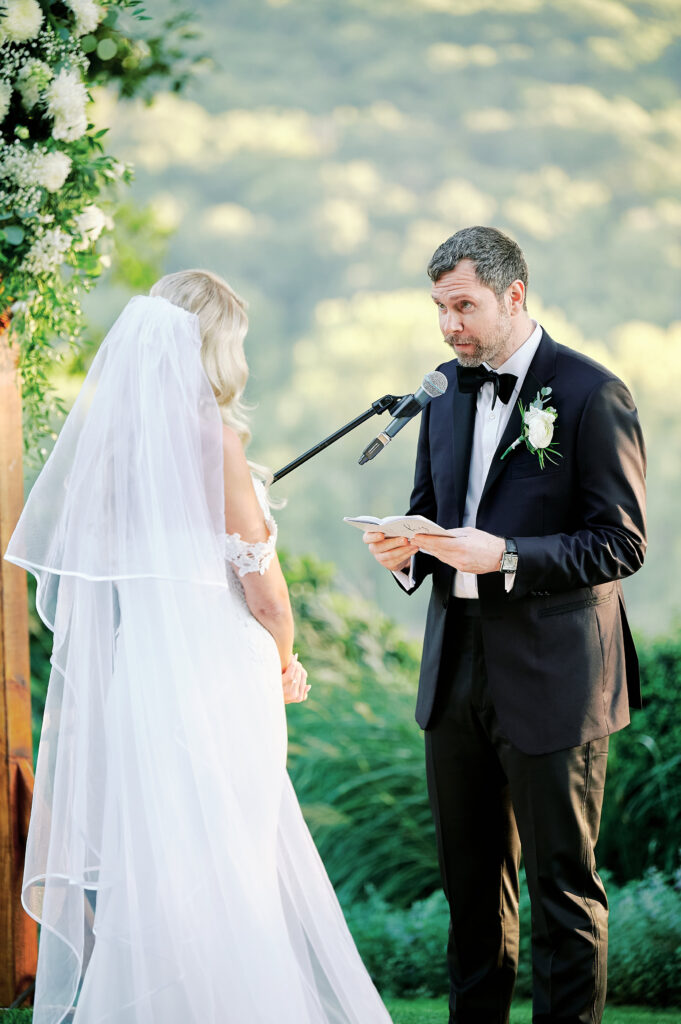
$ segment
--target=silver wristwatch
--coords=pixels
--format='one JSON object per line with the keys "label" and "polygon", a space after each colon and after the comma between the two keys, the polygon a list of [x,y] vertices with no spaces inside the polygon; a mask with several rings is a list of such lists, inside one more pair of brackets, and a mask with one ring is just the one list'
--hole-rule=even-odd
{"label": "silver wristwatch", "polygon": [[505,538],[505,550],[501,557],[500,571],[503,573],[514,573],[517,571],[518,559],[518,554],[516,542],[511,538]]}

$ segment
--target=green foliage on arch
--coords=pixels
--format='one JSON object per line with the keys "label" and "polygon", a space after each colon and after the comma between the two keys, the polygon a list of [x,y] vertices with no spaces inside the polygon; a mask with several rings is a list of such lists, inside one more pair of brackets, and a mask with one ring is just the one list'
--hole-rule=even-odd
{"label": "green foliage on arch", "polygon": [[106,131],[88,121],[92,87],[110,86],[122,97],[141,96],[150,101],[161,83],[175,92],[183,87],[199,57],[189,57],[185,51],[197,34],[187,13],[178,10],[164,16],[150,33],[141,27],[150,20],[139,0],[55,4],[42,0],[23,0],[6,4],[0,12],[0,312],[10,331],[10,343],[18,345],[24,404],[26,450],[36,455],[36,440],[47,432],[53,411],[65,411],[48,382],[51,363],[65,354],[55,351],[55,342],[66,342],[77,351],[83,322],[81,299],[111,262],[113,218],[121,185],[132,181],[132,167],[117,160],[105,147]]}

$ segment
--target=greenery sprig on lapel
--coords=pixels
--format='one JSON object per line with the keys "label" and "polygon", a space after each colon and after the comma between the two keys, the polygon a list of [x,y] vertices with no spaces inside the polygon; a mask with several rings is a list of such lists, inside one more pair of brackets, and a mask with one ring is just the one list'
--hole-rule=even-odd
{"label": "greenery sprig on lapel", "polygon": [[537,455],[540,467],[543,471],[546,459],[552,463],[557,464],[552,456],[563,457],[557,449],[557,444],[552,443],[555,423],[557,419],[557,412],[554,407],[546,405],[550,399],[552,392],[551,387],[542,387],[531,404],[525,408],[521,400],[517,401],[521,416],[522,428],[520,436],[511,444],[501,456],[502,460],[517,447],[524,442],[530,452]]}

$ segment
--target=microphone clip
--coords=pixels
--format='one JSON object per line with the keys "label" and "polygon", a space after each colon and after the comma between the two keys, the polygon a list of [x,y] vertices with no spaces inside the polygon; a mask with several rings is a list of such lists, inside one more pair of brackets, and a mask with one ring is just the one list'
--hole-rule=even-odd
{"label": "microphone clip", "polygon": [[413,398],[412,394],[406,395],[398,396],[387,394],[373,402],[371,407],[376,414],[381,414],[387,411],[393,416],[397,408],[407,399]]}

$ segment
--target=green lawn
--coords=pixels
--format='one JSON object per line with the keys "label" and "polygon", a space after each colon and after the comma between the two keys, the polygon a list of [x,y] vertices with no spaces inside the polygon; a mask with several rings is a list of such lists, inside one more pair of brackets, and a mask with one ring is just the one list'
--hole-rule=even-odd
{"label": "green lawn", "polygon": [[[447,1003],[442,1000],[387,1000],[387,1005],[395,1024],[447,1024]],[[681,1010],[660,1010],[635,1007],[611,1007],[606,1010],[602,1024],[681,1024]],[[0,1024],[31,1024],[31,1010],[0,1010]],[[511,1015],[511,1024],[531,1024],[531,1004],[527,1002],[520,1002],[515,1005]]]}
{"label": "green lawn", "polygon": [[[386,1000],[387,1005],[395,1024],[447,1024],[448,1018],[446,1002],[441,1000]],[[602,1024],[681,1024],[681,1010],[661,1010],[636,1007],[613,1007],[606,1009]],[[519,1002],[514,1005],[511,1015],[511,1024],[531,1024],[532,1016],[530,1002]]]}

